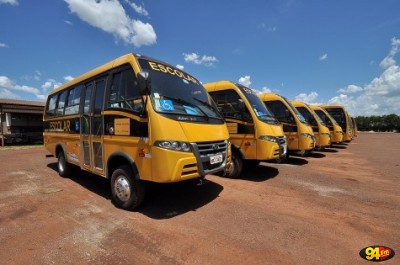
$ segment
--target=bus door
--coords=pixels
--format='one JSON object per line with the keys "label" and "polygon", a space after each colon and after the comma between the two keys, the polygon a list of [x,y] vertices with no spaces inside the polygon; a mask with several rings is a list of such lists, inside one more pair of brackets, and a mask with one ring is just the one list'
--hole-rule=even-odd
{"label": "bus door", "polygon": [[81,152],[82,168],[92,171],[96,171],[101,174],[104,170],[103,151],[103,118],[102,113],[104,97],[104,91],[106,82],[105,78],[101,78],[86,84],[86,87],[84,97],[84,107],[80,118],[81,122]]}

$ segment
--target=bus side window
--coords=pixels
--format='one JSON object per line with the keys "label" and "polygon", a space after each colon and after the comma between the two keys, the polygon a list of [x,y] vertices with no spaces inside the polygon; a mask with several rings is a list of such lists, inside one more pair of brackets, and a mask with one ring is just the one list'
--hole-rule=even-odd
{"label": "bus side window", "polygon": [[69,115],[78,114],[79,112],[80,96],[81,98],[82,85],[81,85],[74,88],[69,91],[68,99],[65,110],[65,115]]}
{"label": "bus side window", "polygon": [[56,104],[57,102],[58,94],[53,94],[48,101],[48,103],[46,109],[46,115],[47,117],[51,117],[55,115]]}
{"label": "bus side window", "polygon": [[60,95],[58,102],[56,114],[57,116],[61,116],[64,115],[64,109],[67,96],[68,91],[66,90],[67,91],[63,91]]}
{"label": "bus side window", "polygon": [[143,108],[143,101],[139,91],[136,78],[133,70],[130,68],[114,74],[113,73],[111,89],[109,95],[107,106],[110,108],[121,108],[136,112],[141,112]]}

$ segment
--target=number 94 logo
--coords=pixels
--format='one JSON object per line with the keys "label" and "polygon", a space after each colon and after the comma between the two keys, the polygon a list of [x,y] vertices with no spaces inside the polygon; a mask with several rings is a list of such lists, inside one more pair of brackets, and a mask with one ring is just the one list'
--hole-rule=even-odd
{"label": "number 94 logo", "polygon": [[391,248],[383,246],[370,246],[362,249],[359,253],[360,256],[364,259],[369,261],[378,262],[388,260],[392,258],[395,254],[395,252]]}

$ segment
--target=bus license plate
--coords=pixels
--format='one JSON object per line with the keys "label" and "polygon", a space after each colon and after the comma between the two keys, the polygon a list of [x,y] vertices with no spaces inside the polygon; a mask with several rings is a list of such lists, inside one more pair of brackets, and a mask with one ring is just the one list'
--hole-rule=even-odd
{"label": "bus license plate", "polygon": [[210,164],[222,163],[221,162],[223,161],[223,157],[222,154],[217,154],[219,155],[210,156]]}

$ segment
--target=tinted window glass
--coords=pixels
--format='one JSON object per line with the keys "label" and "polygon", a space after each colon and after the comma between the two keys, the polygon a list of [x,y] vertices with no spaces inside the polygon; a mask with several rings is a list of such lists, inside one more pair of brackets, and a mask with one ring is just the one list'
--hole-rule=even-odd
{"label": "tinted window glass", "polygon": [[233,90],[224,90],[226,91],[212,92],[210,94],[211,96],[216,103],[221,114],[226,118],[230,118],[247,121],[252,121],[251,115],[248,110],[245,106],[243,101],[237,93]]}
{"label": "tinted window glass", "polygon": [[58,102],[57,111],[57,115],[64,115],[64,108],[67,96],[68,91],[63,91],[60,96]]}
{"label": "tinted window glass", "polygon": [[68,99],[67,104],[65,110],[65,115],[77,114],[79,111],[80,100],[82,88],[81,84],[80,86],[74,88],[69,91]]}
{"label": "tinted window glass", "polygon": [[48,103],[46,110],[46,115],[49,116],[54,116],[56,107],[57,100],[58,94],[54,94],[56,95],[52,95],[49,100]]}
{"label": "tinted window glass", "polygon": [[273,114],[280,122],[287,122],[290,120],[294,121],[292,114],[290,112],[284,104],[280,101],[266,101],[268,102],[264,102],[268,108]]}
{"label": "tinted window glass", "polygon": [[110,108],[122,108],[137,112],[141,112],[143,108],[143,102],[138,90],[136,78],[133,71],[130,67],[129,69],[113,74],[112,84],[107,106]]}

